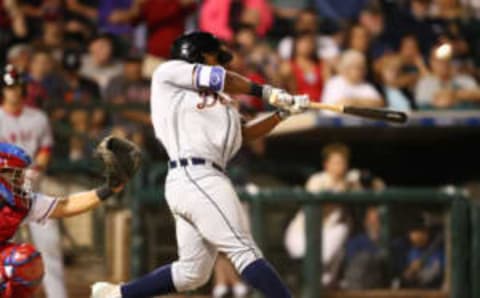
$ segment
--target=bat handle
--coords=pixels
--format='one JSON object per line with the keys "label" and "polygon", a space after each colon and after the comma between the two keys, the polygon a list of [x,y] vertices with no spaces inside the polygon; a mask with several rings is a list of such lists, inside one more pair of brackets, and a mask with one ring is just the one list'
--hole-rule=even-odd
{"label": "bat handle", "polygon": [[343,113],[344,111],[344,106],[342,105],[335,105],[322,103],[316,102],[310,102],[309,104],[309,108],[313,109],[324,110],[330,111],[338,113]]}

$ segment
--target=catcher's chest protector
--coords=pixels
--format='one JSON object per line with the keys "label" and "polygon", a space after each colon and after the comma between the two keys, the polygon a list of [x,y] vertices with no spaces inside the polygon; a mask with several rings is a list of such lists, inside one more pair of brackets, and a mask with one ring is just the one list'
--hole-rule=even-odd
{"label": "catcher's chest protector", "polygon": [[29,209],[26,207],[19,206],[14,208],[9,205],[5,203],[0,199],[0,245],[4,243],[10,239],[14,235],[18,228],[21,224],[25,217],[28,215]]}

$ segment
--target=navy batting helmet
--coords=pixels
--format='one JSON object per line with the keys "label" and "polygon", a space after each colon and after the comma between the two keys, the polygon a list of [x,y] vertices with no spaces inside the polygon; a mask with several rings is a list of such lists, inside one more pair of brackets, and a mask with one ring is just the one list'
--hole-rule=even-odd
{"label": "navy batting helmet", "polygon": [[171,50],[171,58],[182,60],[192,63],[204,63],[205,61],[203,54],[206,53],[216,53],[218,61],[222,65],[226,64],[232,60],[232,54],[222,48],[222,44],[220,40],[212,34],[207,32],[193,32],[181,36],[175,40]]}

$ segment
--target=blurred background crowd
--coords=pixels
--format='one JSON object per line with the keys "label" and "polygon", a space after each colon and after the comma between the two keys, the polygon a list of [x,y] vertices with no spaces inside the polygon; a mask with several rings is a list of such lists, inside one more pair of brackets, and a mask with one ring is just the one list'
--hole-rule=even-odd
{"label": "blurred background crowd", "polygon": [[[0,0],[0,65],[12,64],[25,81],[23,104],[46,114],[53,129],[54,144],[51,150],[53,159],[75,161],[90,160],[92,149],[98,140],[110,133],[127,137],[144,148],[146,157],[160,162],[167,158],[154,139],[149,116],[150,77],[156,66],[168,59],[171,43],[183,32],[200,29],[211,32],[223,40],[234,53],[234,59],[228,67],[259,83],[266,83],[283,88],[294,94],[308,94],[313,101],[370,107],[384,107],[412,112],[473,111],[480,108],[480,0],[174,0]],[[396,286],[409,287],[437,288],[442,285],[445,263],[441,220],[430,214],[416,214],[398,235],[402,236],[391,244],[396,257],[387,275],[384,257],[379,247],[381,209],[375,206],[358,209],[330,204],[322,207],[323,237],[323,285],[335,288],[359,289]],[[386,183],[366,170],[350,170],[350,149],[342,144],[331,144],[322,150],[322,171],[311,175],[305,188],[312,193],[326,190],[338,192],[356,189],[383,189]],[[249,174],[236,183],[275,184],[276,177],[256,175],[254,168],[267,159],[264,140],[258,140],[244,148],[235,163],[241,163]],[[292,259],[302,259],[305,253],[304,213],[298,211],[285,227],[284,247]],[[240,108],[249,118],[269,109],[258,98],[239,94]],[[223,287],[230,272],[228,263],[217,267],[217,283]],[[220,288],[218,297],[222,297],[224,288]],[[397,278],[385,280],[386,275]]]}
{"label": "blurred background crowd", "polygon": [[[12,63],[27,81],[25,104],[48,111],[51,121],[69,126],[73,130],[96,138],[113,128],[141,143],[145,141],[145,124],[149,123],[148,114],[137,111],[114,112],[107,107],[125,104],[147,105],[149,98],[149,77],[154,68],[168,57],[171,43],[182,32],[198,29],[209,31],[222,38],[236,54],[230,68],[256,81],[284,88],[293,93],[307,94],[315,101],[408,110],[473,109],[480,107],[480,90],[478,86],[480,55],[478,34],[480,27],[477,17],[480,13],[480,1],[440,0],[378,1],[356,0],[342,1],[274,0],[204,0],[127,0],[117,1],[95,0],[1,0],[0,5],[0,64]],[[68,151],[72,159],[82,158],[88,145],[72,137]],[[240,99],[245,108],[260,112],[265,108],[259,99],[242,95]],[[102,105],[107,108],[95,109],[90,114],[81,109],[81,105]]]}

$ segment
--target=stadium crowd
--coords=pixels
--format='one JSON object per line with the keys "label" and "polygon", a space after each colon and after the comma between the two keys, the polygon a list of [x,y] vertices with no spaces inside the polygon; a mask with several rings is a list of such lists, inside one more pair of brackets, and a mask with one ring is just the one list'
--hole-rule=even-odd
{"label": "stadium crowd", "polygon": [[[315,101],[408,110],[441,109],[472,109],[479,106],[480,92],[477,81],[480,46],[475,36],[480,29],[478,1],[436,0],[384,1],[345,1],[233,0],[229,1],[157,0],[98,1],[92,0],[1,0],[0,5],[0,64],[12,63],[24,78],[27,85],[25,103],[30,106],[47,110],[53,125],[62,124],[81,134],[96,138],[113,129],[143,143],[148,132],[148,113],[130,109],[115,113],[107,109],[117,105],[134,104],[147,105],[149,97],[149,77],[156,65],[168,58],[170,46],[175,37],[187,30],[201,29],[212,32],[224,40],[236,55],[230,67],[256,81],[282,87],[293,93],[307,94]],[[79,138],[71,138],[69,152],[71,159],[79,159],[86,155],[88,145]],[[240,97],[243,107],[260,111],[265,108],[258,98]],[[80,109],[83,104],[91,109]]]}
{"label": "stadium crowd", "polygon": [[[405,111],[426,110],[463,110],[480,108],[480,43],[477,37],[480,31],[480,0],[471,0],[234,0],[0,0],[0,65],[12,64],[25,82],[24,105],[44,111],[48,115],[55,137],[54,156],[66,156],[73,161],[88,159],[97,140],[110,133],[128,137],[158,159],[158,148],[152,136],[148,107],[151,72],[168,57],[173,39],[186,31],[199,29],[211,32],[224,40],[235,55],[230,68],[259,83],[268,83],[293,93],[308,94],[313,101],[371,107],[386,107]],[[324,212],[325,235],[337,242],[328,241],[323,260],[328,269],[322,278],[324,285],[338,284],[339,261],[345,262],[343,288],[364,288],[386,285],[381,276],[364,281],[358,279],[378,264],[379,210],[375,207],[368,208],[363,222],[366,232],[347,240],[351,226],[341,206],[331,205]],[[399,267],[406,284],[423,287],[440,286],[444,257],[429,228],[420,220],[409,231],[411,246]],[[325,171],[311,177],[307,184],[308,191],[331,190],[342,191],[359,185],[348,178],[348,149],[337,146],[324,151]],[[304,227],[300,211],[289,225],[285,237],[285,245],[292,258],[301,258],[305,248],[305,239],[296,238]],[[258,97],[238,96],[243,110],[250,115],[268,109]],[[424,256],[422,250],[431,249],[433,243],[435,251],[429,254],[428,266],[420,268],[415,261]],[[250,145],[250,157],[262,154],[264,145],[261,141]],[[383,182],[373,177],[368,187],[381,188]],[[340,246],[347,246],[341,256],[337,254]]]}

